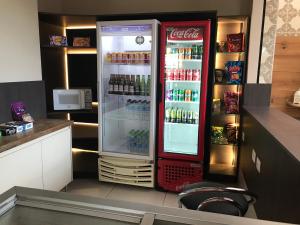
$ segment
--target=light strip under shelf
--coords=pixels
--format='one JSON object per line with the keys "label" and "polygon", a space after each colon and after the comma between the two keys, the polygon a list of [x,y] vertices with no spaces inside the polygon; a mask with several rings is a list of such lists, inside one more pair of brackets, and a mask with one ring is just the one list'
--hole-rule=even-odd
{"label": "light strip under shelf", "polygon": [[98,123],[92,123],[78,122],[74,122],[74,125],[76,125],[89,126],[98,127]]}
{"label": "light strip under shelf", "polygon": [[72,148],[72,152],[78,153],[76,152],[78,152],[93,153],[98,154],[98,151],[93,150],[89,150],[76,148]]}

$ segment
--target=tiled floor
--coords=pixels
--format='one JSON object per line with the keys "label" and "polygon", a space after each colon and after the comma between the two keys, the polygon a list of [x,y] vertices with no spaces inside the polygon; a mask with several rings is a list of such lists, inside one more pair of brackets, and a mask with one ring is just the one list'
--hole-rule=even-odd
{"label": "tiled floor", "polygon": [[[178,207],[176,196],[176,194],[168,192],[157,191],[153,189],[118,184],[99,182],[98,180],[82,179],[77,179],[68,185],[67,191],[76,194],[81,195],[85,195],[103,198],[126,201],[142,203],[154,205],[158,206],[173,207]],[[253,218],[257,218],[253,205],[248,210],[246,217]]]}

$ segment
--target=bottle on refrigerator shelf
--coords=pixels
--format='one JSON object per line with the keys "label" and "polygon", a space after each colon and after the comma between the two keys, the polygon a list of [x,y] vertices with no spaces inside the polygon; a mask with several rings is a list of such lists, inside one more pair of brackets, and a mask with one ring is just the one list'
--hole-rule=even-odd
{"label": "bottle on refrigerator shelf", "polygon": [[185,97],[184,101],[189,101],[187,102],[191,101],[191,90],[185,90]]}
{"label": "bottle on refrigerator shelf", "polygon": [[167,108],[165,112],[165,121],[167,122],[171,122],[171,112],[172,108]]}
{"label": "bottle on refrigerator shelf", "polygon": [[124,83],[125,81],[124,82],[124,78],[125,80],[124,75],[120,75],[120,80],[118,86],[118,94],[123,95],[124,93]]}
{"label": "bottle on refrigerator shelf", "polygon": [[192,49],[190,48],[185,48],[185,55],[184,59],[188,60],[192,59]]}
{"label": "bottle on refrigerator shelf", "polygon": [[145,76],[143,75],[141,75],[140,86],[140,95],[145,96]]}
{"label": "bottle on refrigerator shelf", "polygon": [[194,112],[193,118],[193,122],[194,124],[198,124],[199,120],[199,116],[198,112]]}
{"label": "bottle on refrigerator shelf", "polygon": [[192,100],[193,102],[197,102],[199,99],[199,97],[198,90],[193,90],[192,93]]}
{"label": "bottle on refrigerator shelf", "polygon": [[182,110],[182,123],[187,123],[187,110]]}
{"label": "bottle on refrigerator shelf", "polygon": [[179,80],[185,80],[186,79],[185,74],[186,76],[185,71],[185,69],[180,69],[179,72]]}
{"label": "bottle on refrigerator shelf", "polygon": [[182,121],[182,109],[178,108],[180,109],[177,109],[176,114],[176,121],[177,123],[181,123]]}
{"label": "bottle on refrigerator shelf", "polygon": [[197,57],[198,53],[197,54],[198,50],[197,45],[193,45],[192,48],[192,53],[191,51],[192,57],[192,59],[197,59],[198,55]]}
{"label": "bottle on refrigerator shelf", "polygon": [[178,101],[184,101],[185,100],[184,95],[185,97],[185,90],[183,89],[178,90],[179,93],[178,94]]}
{"label": "bottle on refrigerator shelf", "polygon": [[173,100],[173,89],[170,89],[166,91],[166,100],[171,101]]}
{"label": "bottle on refrigerator shelf", "polygon": [[131,75],[131,77],[129,87],[129,95],[134,95],[135,93],[135,75]]}
{"label": "bottle on refrigerator shelf", "polygon": [[183,60],[184,58],[184,50],[186,49],[182,48],[179,48],[178,53],[178,59]]}
{"label": "bottle on refrigerator shelf", "polygon": [[188,111],[187,118],[187,123],[192,124],[193,122],[193,111]]}
{"label": "bottle on refrigerator shelf", "polygon": [[178,97],[179,93],[178,94],[179,90],[177,89],[173,89],[173,99],[171,100],[176,101],[178,101]]}
{"label": "bottle on refrigerator shelf", "polygon": [[119,84],[119,75],[115,75],[115,78],[113,88],[113,92],[114,94],[118,94],[119,92],[119,86],[118,88]]}
{"label": "bottle on refrigerator shelf", "polygon": [[187,69],[186,72],[186,80],[190,80],[191,81],[193,77],[193,73],[191,69]]}
{"label": "bottle on refrigerator shelf", "polygon": [[199,69],[196,69],[192,70],[192,80],[197,81],[201,80],[200,79],[200,70]]}
{"label": "bottle on refrigerator shelf", "polygon": [[130,79],[129,81],[130,77],[131,76],[127,75],[125,76],[124,89],[123,87],[124,91],[124,95],[129,95],[130,94],[129,91]]}
{"label": "bottle on refrigerator shelf", "polygon": [[170,122],[173,123],[177,122],[176,121],[177,113],[177,108],[171,108],[171,118]]}
{"label": "bottle on refrigerator shelf", "polygon": [[109,84],[108,93],[111,94],[115,93],[114,92],[114,75],[112,74],[110,75]]}
{"label": "bottle on refrigerator shelf", "polygon": [[166,71],[166,79],[169,80],[174,80],[174,73],[173,69],[167,68]]}
{"label": "bottle on refrigerator shelf", "polygon": [[147,78],[146,89],[146,94],[144,95],[150,96],[151,84],[151,79],[149,74]]}
{"label": "bottle on refrigerator shelf", "polygon": [[135,86],[135,95],[140,95],[140,75],[136,75]]}
{"label": "bottle on refrigerator shelf", "polygon": [[175,80],[179,80],[179,70],[177,69],[173,69],[173,79]]}

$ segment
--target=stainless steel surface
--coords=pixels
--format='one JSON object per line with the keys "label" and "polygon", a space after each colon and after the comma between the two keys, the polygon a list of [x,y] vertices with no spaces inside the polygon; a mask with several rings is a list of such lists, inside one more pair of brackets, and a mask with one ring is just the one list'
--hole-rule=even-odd
{"label": "stainless steel surface", "polygon": [[[5,207],[5,204],[1,204],[9,199],[14,203],[10,209],[0,217],[0,225],[45,225],[81,225],[86,224],[91,225],[95,224],[116,225],[120,224],[167,225],[182,225],[186,224],[203,225],[216,225],[220,224],[241,225],[247,224],[252,225],[260,224],[265,225],[280,224],[271,222],[224,215],[211,213],[171,208],[159,207],[143,204],[124,202],[74,195],[65,193],[39,190],[35,189],[16,187],[5,193],[0,196],[0,210],[1,212],[1,206]],[[15,197],[16,201],[13,200]]]}

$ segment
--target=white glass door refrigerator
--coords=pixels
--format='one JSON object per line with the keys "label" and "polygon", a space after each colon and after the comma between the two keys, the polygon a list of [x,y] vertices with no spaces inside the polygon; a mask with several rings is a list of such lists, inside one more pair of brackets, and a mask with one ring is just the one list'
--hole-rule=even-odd
{"label": "white glass door refrigerator", "polygon": [[98,162],[99,174],[99,180],[103,181],[136,185],[141,186],[154,187],[154,169],[156,110],[156,96],[157,56],[158,20],[137,20],[135,21],[113,21],[97,22],[98,64],[98,93],[99,137],[99,158]]}

